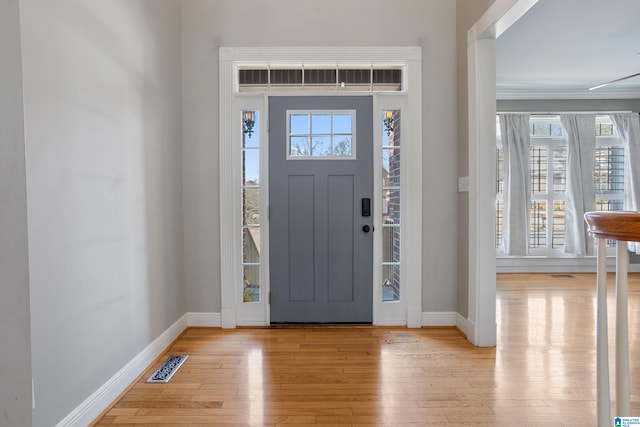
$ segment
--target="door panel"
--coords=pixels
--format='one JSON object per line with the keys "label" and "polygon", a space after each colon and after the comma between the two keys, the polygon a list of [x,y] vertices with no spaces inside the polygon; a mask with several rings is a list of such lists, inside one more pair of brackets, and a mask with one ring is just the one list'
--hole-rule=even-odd
{"label": "door panel", "polygon": [[329,293],[328,298],[330,302],[352,302],[354,297],[354,269],[353,262],[354,244],[353,240],[354,228],[354,211],[353,207],[354,193],[353,185],[354,181],[353,176],[328,176],[328,183],[328,248],[328,266],[329,272],[328,289]]}
{"label": "door panel", "polygon": [[314,216],[314,177],[309,175],[303,176],[294,175],[288,177],[288,207],[289,215],[288,228],[289,276],[288,284],[289,300],[293,302],[314,302],[314,228],[313,224]]}
{"label": "door panel", "polygon": [[[373,155],[372,97],[271,97],[269,101],[270,247],[271,321],[275,323],[286,322],[308,323],[317,322],[343,322],[368,323],[372,321],[372,231],[364,232],[362,226],[367,225],[372,229],[372,216],[362,216],[362,198],[372,198]],[[339,146],[333,142],[333,152],[340,157],[352,148],[356,158],[287,158],[287,110],[319,112],[318,116],[310,115],[309,126],[312,130],[315,122],[322,123],[321,136],[306,138],[295,135],[296,153],[331,152],[331,138],[326,135],[328,111],[336,113],[334,130],[342,126],[345,116],[339,114],[341,110],[355,110],[353,136],[334,135],[333,141],[349,141]],[[298,124],[300,116],[296,115],[292,127],[305,128]],[[300,142],[309,139],[308,151]]]}

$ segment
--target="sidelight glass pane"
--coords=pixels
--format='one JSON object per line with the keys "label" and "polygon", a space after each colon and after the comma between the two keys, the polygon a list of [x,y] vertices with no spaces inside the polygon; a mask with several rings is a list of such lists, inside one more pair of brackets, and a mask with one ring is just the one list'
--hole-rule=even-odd
{"label": "sidelight glass pane", "polygon": [[400,265],[382,265],[382,301],[387,302],[398,301],[400,298]]}
{"label": "sidelight glass pane", "polygon": [[400,189],[392,189],[386,188],[382,189],[383,209],[383,224],[389,224],[400,225]]}
{"label": "sidelight glass pane", "polygon": [[242,112],[242,148],[258,148],[259,146],[260,125],[259,121],[260,115],[259,111],[246,110]]}
{"label": "sidelight glass pane", "polygon": [[260,216],[259,211],[260,205],[259,188],[244,188],[242,191],[242,199],[243,221],[243,225],[258,225],[260,222]]}
{"label": "sidelight glass pane", "polygon": [[389,227],[383,226],[382,233],[383,248],[382,249],[383,257],[382,261],[385,263],[389,263],[392,262],[396,263],[400,262],[400,227],[396,226]]}
{"label": "sidelight glass pane", "polygon": [[260,262],[260,229],[259,225],[254,227],[247,227],[243,228],[243,263],[256,264]]}
{"label": "sidelight glass pane", "polygon": [[399,147],[400,145],[401,129],[400,110],[384,110],[382,113],[382,145],[386,147]]}
{"label": "sidelight glass pane", "polygon": [[243,150],[242,155],[243,159],[242,174],[242,186],[255,186],[259,184],[259,150]]}
{"label": "sidelight glass pane", "polygon": [[243,302],[260,302],[260,282],[259,275],[260,267],[257,265],[244,265],[243,268]]}
{"label": "sidelight glass pane", "polygon": [[400,186],[400,148],[383,148],[382,153],[383,181],[383,185],[389,187]]}

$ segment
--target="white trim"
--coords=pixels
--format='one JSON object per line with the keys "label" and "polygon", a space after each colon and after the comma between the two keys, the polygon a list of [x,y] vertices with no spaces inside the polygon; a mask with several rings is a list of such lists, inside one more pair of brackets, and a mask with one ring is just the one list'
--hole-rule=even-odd
{"label": "white trim", "polygon": [[[422,47],[221,47],[219,51],[220,86],[219,111],[220,233],[221,290],[221,327],[233,328],[241,324],[269,324],[269,305],[265,303],[261,312],[244,313],[238,285],[241,281],[239,240],[236,231],[240,229],[239,162],[239,148],[230,142],[238,140],[239,132],[234,115],[245,105],[244,100],[262,96],[266,105],[265,94],[238,93],[237,68],[241,66],[307,64],[360,65],[366,66],[387,65],[404,67],[403,92],[380,93],[348,91],[337,93],[344,96],[363,95],[373,95],[374,99],[403,96],[405,101],[403,119],[405,134],[403,141],[404,150],[410,147],[410,154],[403,157],[401,186],[403,205],[403,231],[403,244],[407,249],[401,257],[404,269],[401,273],[403,292],[402,298],[408,306],[402,316],[409,327],[421,327],[422,275],[422,116]],[[399,317],[393,314],[380,317],[380,311],[374,302],[373,313],[373,324],[389,324]],[[269,264],[267,243],[263,241],[261,255],[262,273]],[[261,167],[261,178],[260,186],[263,197],[268,189],[268,183],[262,175],[268,173],[265,167]],[[264,125],[265,138],[261,140],[261,152],[265,151],[268,143]],[[309,96],[313,93],[287,92],[287,95]],[[333,92],[323,91],[318,95],[335,96]],[[268,277],[262,276],[263,284],[268,287]],[[267,223],[261,218],[261,226]]]}
{"label": "white trim", "polygon": [[[269,310],[268,297],[270,288],[268,267],[269,263],[269,227],[268,210],[269,188],[268,147],[268,97],[261,93],[256,93],[249,96],[235,96],[232,105],[233,112],[232,116],[241,117],[242,111],[247,110],[259,111],[257,126],[259,133],[259,165],[260,221],[260,300],[244,303],[240,285],[235,293],[231,289],[228,293],[233,293],[234,309],[225,311],[221,313],[223,319],[227,318],[223,313],[228,313],[233,322],[224,323],[224,328],[234,328],[238,326],[264,326],[269,324]],[[243,275],[241,236],[239,232],[233,236],[238,240],[234,246],[235,256],[238,262],[233,271],[235,279],[234,283],[241,284]],[[238,169],[234,172],[237,176],[237,185],[241,187],[240,170],[241,160],[240,156],[242,151],[239,142],[233,151],[235,164]],[[241,230],[241,204],[240,191],[236,191],[238,198],[233,207],[238,210],[233,212],[238,225]],[[240,142],[241,138],[241,130],[239,125],[231,127],[234,132],[231,140]]]}
{"label": "white trim", "polygon": [[457,317],[458,313],[454,312],[422,312],[422,327],[447,326],[457,326]]}
{"label": "white trim", "polygon": [[192,327],[221,327],[221,313],[195,312],[188,312],[186,314],[187,326]]}
{"label": "white trim", "polygon": [[514,23],[532,7],[539,1],[537,0],[496,0],[474,25],[473,29],[479,38],[490,38],[494,39],[498,37],[502,34]]}
{"label": "white trim", "polygon": [[[412,257],[411,248],[420,243],[410,242],[414,232],[410,225],[412,219],[416,222],[421,215],[411,215],[411,209],[416,209],[415,205],[411,205],[407,195],[408,189],[401,184],[410,181],[411,171],[408,156],[401,155],[400,201],[401,205],[400,236],[400,301],[382,302],[381,286],[376,285],[382,282],[382,232],[373,233],[374,242],[373,307],[373,317],[375,325],[421,327],[421,321],[409,320],[417,317],[410,316],[408,309],[411,287],[407,287],[406,275],[410,272],[407,262],[417,262],[420,266],[422,262]],[[399,94],[381,94],[374,97],[374,112],[373,116],[374,130],[374,187],[373,192],[374,208],[373,212],[374,222],[379,229],[383,231],[382,218],[383,207],[382,194],[382,140],[383,126],[381,118],[382,112],[388,110],[400,110],[400,120],[404,130],[409,116],[408,110],[407,96]],[[403,133],[400,143],[400,150],[408,150],[412,153],[418,148],[411,145],[413,140],[409,140],[411,129],[406,129]],[[421,305],[413,309],[421,311]]]}
{"label": "white trim", "polygon": [[164,352],[167,348],[187,327],[187,314],[185,314],[129,362],[96,391],[64,418],[55,425],[58,427],[85,426],[90,424],[96,418],[131,384],[135,381],[142,372],[149,367],[154,360]]}
{"label": "white trim", "polygon": [[467,37],[469,116],[469,174],[470,180],[469,205],[469,298],[468,317],[474,328],[472,334],[467,333],[469,339],[475,346],[495,346],[497,341],[496,307],[495,222],[495,116],[496,112],[495,39],[507,29],[531,8],[538,0],[496,0],[468,32]]}
{"label": "white trim", "polygon": [[471,342],[475,342],[475,325],[473,321],[465,317],[458,313],[456,313],[456,325],[463,333],[467,335],[467,339]]}

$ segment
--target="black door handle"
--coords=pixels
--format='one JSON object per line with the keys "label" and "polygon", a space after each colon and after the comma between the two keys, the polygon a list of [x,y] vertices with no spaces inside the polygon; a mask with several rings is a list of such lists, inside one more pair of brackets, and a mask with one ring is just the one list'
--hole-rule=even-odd
{"label": "black door handle", "polygon": [[362,227],[362,231],[366,233],[368,233],[370,230],[370,226],[368,225],[363,225]]}

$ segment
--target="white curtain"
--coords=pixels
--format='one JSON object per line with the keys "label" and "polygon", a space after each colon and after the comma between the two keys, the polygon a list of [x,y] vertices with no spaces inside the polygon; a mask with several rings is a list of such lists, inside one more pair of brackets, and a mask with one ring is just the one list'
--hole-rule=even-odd
{"label": "white curtain", "polygon": [[504,184],[503,207],[503,233],[502,240],[504,251],[507,255],[518,255],[522,256],[527,254],[530,216],[530,141],[529,114],[501,114],[499,118],[504,156]]}
{"label": "white curtain", "polygon": [[593,239],[589,236],[584,218],[585,212],[595,211],[595,191],[594,176],[596,139],[595,132],[595,114],[560,114],[561,121],[567,141],[568,150],[567,165],[565,213],[565,252],[581,256],[593,254]]}
{"label": "white curtain", "polygon": [[[636,113],[612,113],[610,115],[623,143],[625,154],[625,192],[624,209],[630,211],[636,211],[640,210],[640,116]],[[629,249],[637,254],[640,254],[640,243],[632,242],[629,245]]]}

